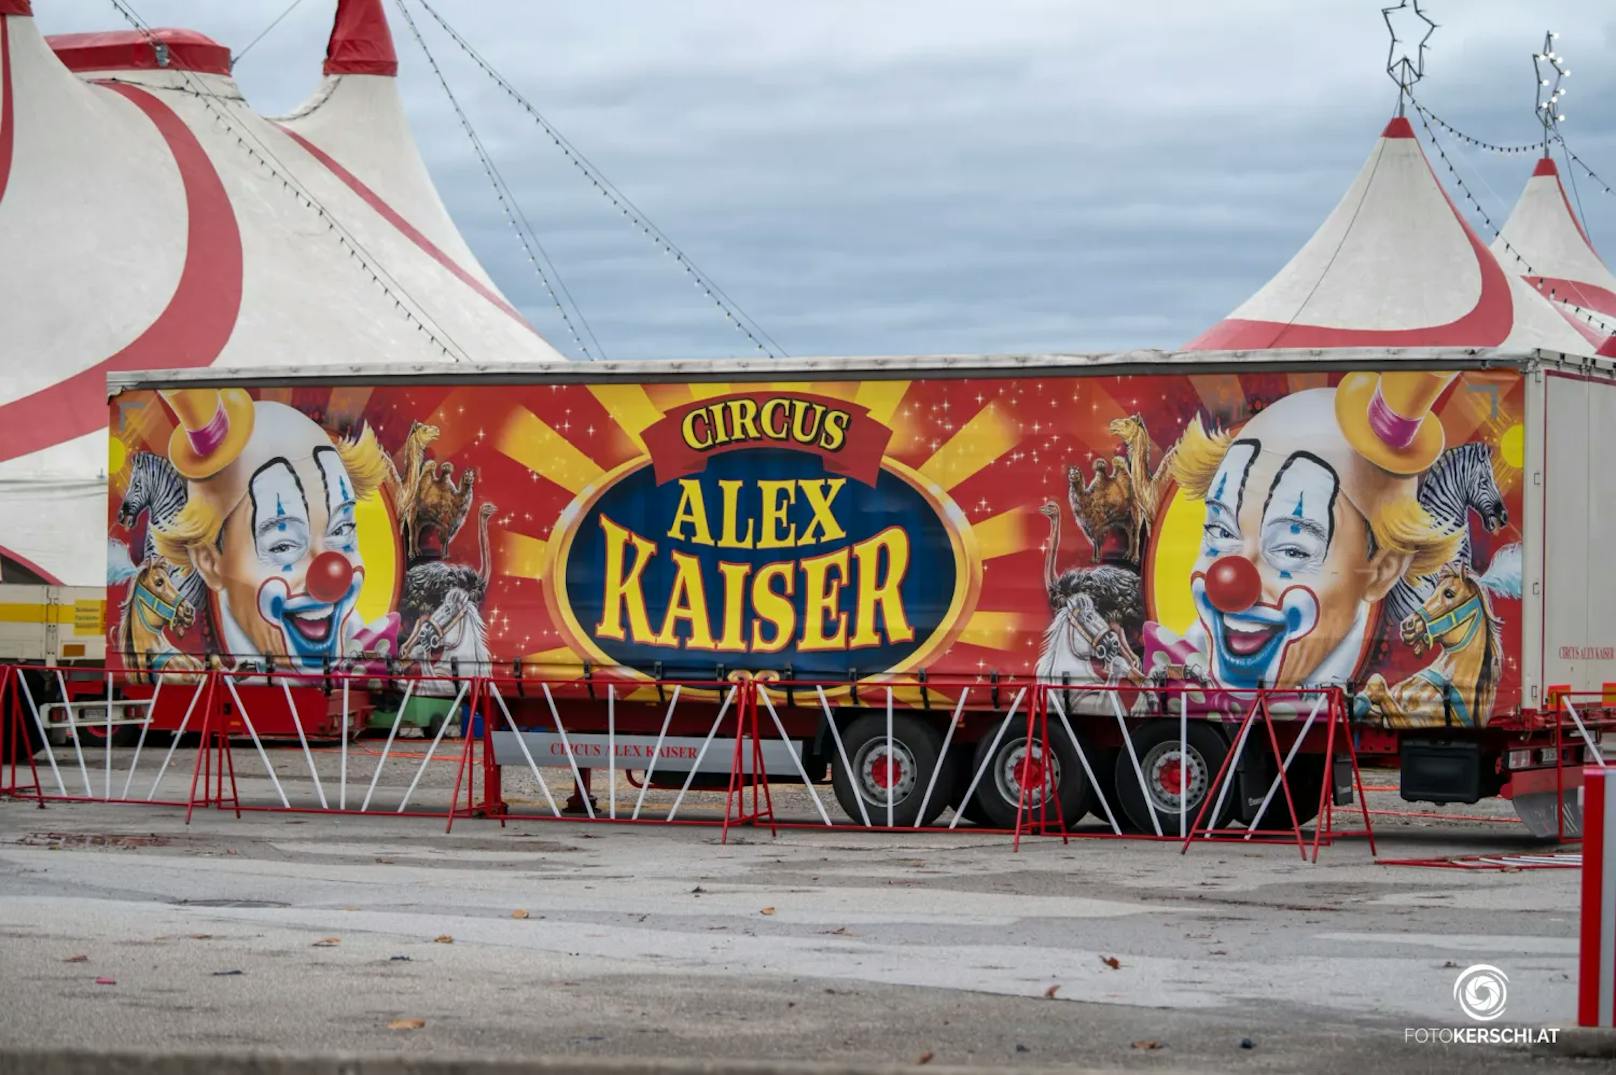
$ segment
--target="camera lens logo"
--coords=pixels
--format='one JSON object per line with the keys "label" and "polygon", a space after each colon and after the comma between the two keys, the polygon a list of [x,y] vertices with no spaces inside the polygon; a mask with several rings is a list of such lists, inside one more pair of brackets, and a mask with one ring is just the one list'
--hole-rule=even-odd
{"label": "camera lens logo", "polygon": [[1466,968],[1458,975],[1453,987],[1453,995],[1464,1013],[1472,1019],[1481,1022],[1489,1022],[1497,1019],[1503,1015],[1506,1007],[1508,982],[1507,976],[1500,968],[1487,964],[1477,964]]}

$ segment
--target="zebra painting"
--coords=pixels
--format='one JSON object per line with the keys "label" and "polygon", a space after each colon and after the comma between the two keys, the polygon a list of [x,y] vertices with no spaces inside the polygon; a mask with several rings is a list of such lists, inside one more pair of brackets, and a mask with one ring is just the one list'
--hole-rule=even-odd
{"label": "zebra painting", "polygon": [[[118,511],[118,522],[126,531],[134,528],[143,513],[147,518],[140,563],[149,562],[157,555],[153,530],[171,522],[187,504],[188,496],[185,480],[165,457],[150,452],[137,452],[132,459],[130,480]],[[201,576],[187,568],[174,572],[181,596],[195,608],[204,608],[205,588]]]}
{"label": "zebra painting", "polygon": [[[1445,451],[1418,482],[1417,499],[1439,525],[1454,529],[1461,537],[1452,563],[1478,569],[1483,565],[1472,564],[1472,545],[1470,540],[1469,513],[1474,510],[1488,533],[1495,533],[1508,524],[1509,515],[1494,475],[1492,447],[1485,443],[1466,443]],[[1436,575],[1427,575],[1412,582],[1400,581],[1387,596],[1383,623],[1399,624],[1421,606],[1434,590]]]}

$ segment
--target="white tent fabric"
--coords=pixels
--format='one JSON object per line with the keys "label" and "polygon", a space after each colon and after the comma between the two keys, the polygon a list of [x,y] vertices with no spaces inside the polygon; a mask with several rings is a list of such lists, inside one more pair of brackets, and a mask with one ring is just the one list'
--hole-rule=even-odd
{"label": "white tent fabric", "polygon": [[0,0],[0,291],[7,315],[0,339],[0,555],[64,584],[99,585],[105,580],[106,374],[114,370],[211,366],[294,367],[356,363],[551,362],[563,359],[499,292],[450,220],[414,145],[392,73],[397,65],[380,0],[339,0],[322,86],[297,114],[277,122],[254,113],[229,75],[229,51],[196,32],[176,30],[40,36],[27,0]]}
{"label": "white tent fabric", "polygon": [[1393,118],[1354,182],[1316,233],[1275,277],[1225,319],[1186,346],[1192,350],[1250,350],[1276,348],[1398,347],[1490,347],[1588,353],[1588,343],[1515,273],[1506,272],[1465,222],[1433,174],[1406,118]]}
{"label": "white tent fabric", "polygon": [[1616,278],[1601,260],[1572,208],[1552,157],[1539,158],[1534,171],[1491,249],[1502,265],[1525,277],[1528,283],[1553,303],[1601,356],[1616,357]]}

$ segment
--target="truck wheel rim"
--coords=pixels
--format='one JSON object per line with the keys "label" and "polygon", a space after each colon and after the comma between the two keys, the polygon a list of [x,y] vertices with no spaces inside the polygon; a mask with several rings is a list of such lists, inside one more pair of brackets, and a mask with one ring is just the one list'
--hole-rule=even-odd
{"label": "truck wheel rim", "polygon": [[859,750],[855,762],[855,769],[859,776],[859,790],[867,802],[879,806],[885,806],[889,796],[894,804],[902,803],[914,789],[918,770],[914,754],[901,740],[893,738],[890,753],[885,739],[872,740]]}
{"label": "truck wheel rim", "polygon": [[[1022,770],[1027,764],[1026,739],[1008,743],[1000,749],[994,771],[994,778],[998,793],[1006,803],[1014,804],[1020,801],[1022,789]],[[1039,747],[1035,745],[1032,755],[1028,780],[1031,790],[1027,800],[1030,807],[1042,805],[1045,793],[1058,786],[1061,776],[1059,757],[1052,754],[1047,754]]]}
{"label": "truck wheel rim", "polygon": [[1196,808],[1205,796],[1210,776],[1204,757],[1193,745],[1189,746],[1187,754],[1181,755],[1177,740],[1153,746],[1141,760],[1141,768],[1144,774],[1147,793],[1156,809],[1173,813]]}

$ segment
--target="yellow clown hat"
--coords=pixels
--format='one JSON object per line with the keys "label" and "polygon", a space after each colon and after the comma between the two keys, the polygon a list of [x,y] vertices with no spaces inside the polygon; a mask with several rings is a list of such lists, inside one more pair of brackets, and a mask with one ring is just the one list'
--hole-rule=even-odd
{"label": "yellow clown hat", "polygon": [[1346,375],[1335,390],[1335,410],[1338,423],[1349,444],[1359,454],[1392,475],[1414,475],[1427,470],[1444,451],[1445,437],[1440,420],[1431,408],[1456,376],[1455,372],[1405,371],[1384,372],[1356,371]]}
{"label": "yellow clown hat", "polygon": [[240,388],[163,390],[159,393],[179,423],[170,437],[169,450],[170,460],[179,473],[190,480],[204,480],[220,472],[238,457],[251,436],[254,418],[253,402],[246,390]]}

